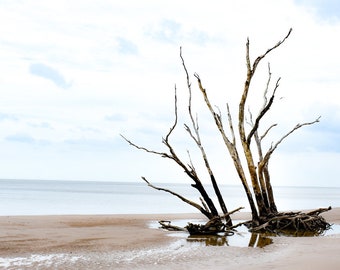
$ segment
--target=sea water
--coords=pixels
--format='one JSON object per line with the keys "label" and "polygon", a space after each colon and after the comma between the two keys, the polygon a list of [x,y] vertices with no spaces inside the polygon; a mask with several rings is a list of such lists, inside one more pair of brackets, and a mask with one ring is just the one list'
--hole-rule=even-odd
{"label": "sea water", "polygon": [[[150,188],[143,182],[109,182],[87,181],[68,181],[26,180],[0,180],[0,216],[15,215],[35,215],[104,214],[146,214],[169,213],[194,213],[199,211],[178,198],[168,193]],[[274,187],[274,193],[277,205],[280,211],[304,209],[313,209],[321,207],[340,207],[340,188],[318,187]],[[242,186],[236,186],[220,185],[221,191],[229,211],[241,206],[245,207],[245,212],[250,210]],[[200,203],[198,192],[188,184],[168,183],[164,185],[160,183],[156,186],[172,190],[190,200]],[[217,203],[212,187],[208,185],[207,190],[213,200]]]}

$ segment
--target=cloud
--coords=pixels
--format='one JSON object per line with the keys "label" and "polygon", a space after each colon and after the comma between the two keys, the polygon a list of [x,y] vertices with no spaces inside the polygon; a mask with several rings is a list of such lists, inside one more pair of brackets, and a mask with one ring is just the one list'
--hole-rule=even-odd
{"label": "cloud", "polygon": [[47,122],[41,122],[39,123],[29,123],[28,125],[35,128],[40,128],[49,129],[53,129],[53,127]]}
{"label": "cloud", "polygon": [[127,117],[125,115],[118,113],[110,115],[109,115],[105,117],[105,120],[109,121],[118,122],[123,122],[127,120]]}
{"label": "cloud", "polygon": [[47,79],[51,81],[57,86],[61,88],[66,89],[70,87],[71,83],[66,81],[62,74],[57,70],[51,67],[41,63],[35,63],[30,65],[29,70],[31,74]]}
{"label": "cloud", "polygon": [[[77,178],[88,177],[88,169],[95,163],[116,164],[124,173],[112,172],[112,166],[103,169],[101,175],[113,175],[112,179],[132,179],[146,168],[155,168],[154,175],[166,175],[170,181],[167,165],[164,171],[145,161],[145,154],[131,149],[117,134],[122,133],[138,144],[157,148],[162,147],[161,140],[173,123],[174,118],[173,93],[174,83],[178,88],[179,124],[173,139],[181,146],[176,149],[187,149],[188,138],[181,124],[186,121],[187,103],[186,79],[178,54],[179,45],[184,47],[183,51],[190,76],[195,72],[200,74],[213,104],[220,107],[225,116],[225,103],[229,102],[233,117],[237,120],[238,103],[246,74],[244,54],[246,38],[250,38],[251,61],[283,37],[291,26],[294,30],[288,41],[259,66],[252,93],[261,95],[267,79],[267,60],[272,64],[273,80],[282,75],[279,95],[286,97],[274,105],[267,123],[279,122],[278,129],[273,130],[274,142],[297,123],[311,120],[322,114],[321,123],[314,126],[301,129],[279,146],[278,153],[296,156],[299,152],[340,151],[337,143],[339,139],[337,124],[340,116],[335,117],[340,107],[338,40],[340,25],[336,20],[325,20],[334,16],[338,17],[335,1],[307,0],[255,1],[226,1],[206,2],[196,6],[194,1],[149,1],[145,2],[104,0],[100,5],[92,1],[84,1],[81,9],[77,3],[61,1],[31,3],[12,1],[9,7],[4,6],[0,11],[0,19],[6,27],[1,28],[0,40],[1,95],[3,106],[0,115],[1,146],[8,153],[13,155],[13,167],[18,166],[17,158],[27,149],[26,160],[22,160],[21,165],[32,161],[35,154],[37,167],[51,156],[50,162],[46,168],[46,178],[56,178],[62,170],[67,177],[73,176]],[[215,129],[209,113],[204,105],[195,80],[192,76],[194,111],[198,113],[202,139],[213,146],[212,157],[216,148]],[[37,80],[65,89],[71,86],[64,70],[71,71],[76,84],[72,85],[72,91],[45,91],[45,87],[37,85]],[[55,163],[82,158],[81,170],[76,169],[64,162],[61,169],[55,170]],[[141,168],[137,170],[129,170],[130,160],[136,161]],[[316,108],[313,103],[323,101],[326,107]],[[51,143],[48,147],[36,147],[45,140]],[[93,150],[109,148],[105,155]],[[11,170],[11,177],[17,177],[18,170]],[[88,159],[84,159],[84,148],[88,153]],[[111,143],[111,139],[117,138],[118,144]],[[256,104],[249,103],[256,111]],[[122,155],[126,157],[126,162],[122,162]],[[269,147],[272,140],[268,137]]]}
{"label": "cloud", "polygon": [[19,119],[15,116],[10,114],[2,113],[0,113],[0,121],[3,121],[8,120],[15,121]]}
{"label": "cloud", "polygon": [[154,26],[154,28],[150,30],[152,31],[146,33],[154,39],[164,42],[169,43],[173,43],[177,41],[181,36],[181,24],[180,24],[173,20],[164,19],[158,24],[160,25]]}
{"label": "cloud", "polygon": [[136,55],[138,54],[138,49],[137,45],[130,41],[124,38],[120,37],[116,38],[116,40],[118,43],[118,51],[123,54],[127,54]]}
{"label": "cloud", "polygon": [[327,21],[332,20],[340,20],[340,2],[337,0],[326,0],[328,1],[322,0],[295,0],[296,3],[302,6],[304,6],[308,7],[313,10],[313,11],[319,18]]}
{"label": "cloud", "polygon": [[202,45],[204,45],[208,40],[209,42],[209,37],[207,33],[206,32],[195,29],[189,33],[188,38],[191,42],[196,43]]}
{"label": "cloud", "polygon": [[16,142],[31,144],[35,143],[36,141],[32,136],[25,134],[13,134],[15,135],[10,135],[5,138],[7,141]]}
{"label": "cloud", "polygon": [[75,138],[73,139],[68,139],[64,140],[62,144],[64,148],[65,151],[70,152],[76,151],[91,153],[106,152],[111,153],[115,151],[117,146],[115,139],[104,139],[102,138],[98,140],[97,139],[83,138]]}
{"label": "cloud", "polygon": [[203,46],[210,42],[214,43],[223,41],[224,38],[220,36],[216,36],[216,33],[213,33],[213,31],[208,32],[195,25],[194,26],[188,25],[182,22],[178,22],[174,20],[162,19],[157,23],[152,25],[148,31],[146,31],[146,35],[157,41],[165,43],[180,45],[193,44]]}
{"label": "cloud", "polygon": [[48,140],[44,139],[37,139],[30,135],[25,133],[17,133],[15,134],[6,136],[5,139],[5,141],[10,142],[14,144],[23,144],[32,146],[36,147],[37,146],[42,146],[44,147],[51,144],[52,143]]}

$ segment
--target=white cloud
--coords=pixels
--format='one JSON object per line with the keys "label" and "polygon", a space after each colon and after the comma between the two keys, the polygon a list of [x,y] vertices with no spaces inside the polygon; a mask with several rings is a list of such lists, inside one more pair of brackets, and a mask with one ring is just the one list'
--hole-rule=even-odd
{"label": "white cloud", "polygon": [[133,54],[133,55],[138,53],[138,49],[137,45],[130,41],[120,37],[117,38],[118,44],[118,49],[120,53],[125,54]]}
{"label": "white cloud", "polygon": [[6,136],[6,140],[10,141],[26,143],[34,143],[35,141],[31,136],[24,134],[13,134],[15,135],[11,135],[7,137]]}
{"label": "white cloud", "polygon": [[[338,51],[340,41],[337,37],[340,25],[334,2],[284,0],[280,1],[212,1],[198,4],[194,1],[121,1],[28,1],[24,2],[12,0],[2,4],[0,12],[0,67],[1,81],[0,140],[2,147],[17,157],[22,153],[22,158],[6,160],[7,168],[16,167],[11,162],[23,164],[30,159],[30,165],[20,172],[8,169],[2,177],[24,178],[39,177],[38,164],[43,158],[46,170],[42,178],[84,179],[90,175],[97,179],[136,180],[144,173],[169,181],[183,176],[158,165],[158,160],[127,146],[118,134],[123,133],[140,144],[162,149],[161,137],[165,135],[173,121],[173,95],[175,82],[178,90],[180,113],[186,110],[186,89],[184,73],[179,57],[179,47],[183,45],[183,52],[190,75],[198,71],[213,103],[225,111],[225,103],[230,102],[232,110],[236,109],[245,76],[245,42],[249,35],[252,60],[283,37],[292,26],[293,33],[286,43],[264,61],[254,82],[254,98],[262,94],[267,78],[267,61],[271,62],[273,80],[282,76],[278,99],[266,123],[281,122],[274,134],[274,141],[298,122],[310,121],[321,115],[322,123],[293,135],[279,150],[281,155],[292,153],[321,152],[325,160],[329,152],[332,159],[340,149],[330,147],[338,141],[336,124],[339,120],[340,95],[339,89],[340,55]],[[194,98],[194,108],[198,110],[203,133],[209,141],[219,140],[212,133],[214,128],[209,126],[210,116],[202,103],[201,97],[197,94]],[[185,146],[187,137],[180,130],[175,142]],[[79,159],[79,165],[67,166],[65,160]],[[286,166],[287,158],[278,164],[277,172]],[[115,149],[111,152],[96,152],[96,148]],[[38,149],[37,142],[50,142]],[[323,179],[314,178],[314,184],[323,183]],[[192,77],[193,91],[197,93],[196,83]],[[101,168],[101,175],[94,174],[95,168]],[[223,165],[216,165],[218,171],[224,171]],[[305,164],[317,161],[313,160],[300,161]],[[25,146],[17,141],[26,139]],[[107,164],[115,164],[115,171]],[[68,87],[67,92],[59,89]],[[6,139],[12,138],[10,145]]]}
{"label": "white cloud", "polygon": [[34,63],[30,65],[29,70],[31,74],[50,80],[57,86],[65,89],[71,87],[71,83],[66,81],[62,74],[60,74],[60,72],[53,68],[47,65],[40,63]]}

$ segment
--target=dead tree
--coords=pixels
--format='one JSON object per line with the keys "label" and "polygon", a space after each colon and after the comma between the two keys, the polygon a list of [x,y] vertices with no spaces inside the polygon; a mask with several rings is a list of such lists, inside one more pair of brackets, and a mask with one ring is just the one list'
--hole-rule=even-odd
{"label": "dead tree", "polygon": [[[131,145],[146,152],[158,155],[164,158],[167,158],[173,161],[183,169],[187,176],[194,182],[191,186],[198,190],[201,196],[200,198],[201,204],[192,201],[173,191],[152,185],[145,177],[141,177],[149,186],[155,189],[167,192],[179,198],[183,201],[197,209],[210,220],[214,219],[215,220],[222,223],[221,219],[224,218],[226,226],[229,227],[233,225],[228,211],[211,168],[204,148],[201,141],[199,131],[198,120],[193,117],[191,109],[191,84],[189,80],[189,76],[184,64],[183,57],[182,59],[187,78],[187,84],[189,92],[188,111],[191,120],[192,128],[185,124],[184,127],[199,149],[210,177],[211,182],[220,205],[223,215],[220,215],[215,205],[206,190],[191,160],[189,152],[189,163],[184,163],[178,155],[170,143],[170,137],[177,126],[178,120],[177,95],[177,90],[175,86],[175,118],[174,123],[165,137],[162,141],[167,148],[169,152],[161,152],[148,149],[137,145],[122,135],[121,136]],[[220,231],[220,227],[214,231],[216,233]]]}
{"label": "dead tree", "polygon": [[[247,118],[245,109],[252,84],[252,80],[260,63],[266,56],[284,43],[291,34],[291,28],[286,36],[263,54],[259,56],[251,64],[250,55],[250,43],[248,38],[246,44],[246,62],[247,72],[243,90],[238,108],[237,128],[238,134],[236,134],[231,112],[227,102],[226,106],[229,137],[225,129],[221,111],[213,107],[200,77],[197,73],[194,74],[205,103],[213,118],[218,131],[221,136],[241,182],[250,205],[252,220],[246,223],[252,231],[261,231],[265,230],[277,232],[284,230],[308,230],[319,233],[330,226],[319,214],[332,208],[324,208],[304,214],[299,212],[285,213],[279,213],[274,199],[269,170],[269,162],[272,155],[277,148],[287,137],[300,128],[319,122],[320,116],[312,121],[296,125],[279,139],[276,143],[272,143],[268,150],[264,151],[262,143],[270,131],[278,125],[276,123],[269,126],[260,134],[260,125],[263,118],[269,111],[274,103],[276,92],[279,86],[280,78],[277,79],[272,90],[270,92],[271,74],[270,66],[268,63],[268,78],[263,97],[263,105],[255,116],[249,109]],[[206,190],[191,160],[189,152],[189,164],[182,161],[170,143],[170,137],[175,129],[178,121],[177,98],[177,91],[175,86],[175,119],[174,123],[163,140],[163,144],[167,147],[168,152],[161,152],[148,149],[137,145],[123,137],[129,144],[137,148],[172,160],[180,166],[193,182],[192,187],[198,190],[201,196],[201,204],[193,202],[170,190],[154,186],[142,177],[145,182],[152,188],[170,193],[196,208],[210,220],[204,226],[192,224],[187,226],[188,231],[197,234],[210,234],[223,231],[227,232],[230,228],[234,228],[230,216],[211,167],[200,137],[198,119],[193,117],[191,100],[192,96],[190,79],[180,48],[180,56],[185,73],[189,96],[188,105],[188,113],[191,125],[183,125],[186,131],[199,149],[216,196],[223,214],[220,214]],[[253,152],[252,144],[256,145],[257,152]],[[241,159],[246,161],[245,169],[242,164]],[[221,222],[224,217],[226,222]]]}
{"label": "dead tree", "polygon": [[[279,86],[280,78],[278,78],[272,91],[268,98],[268,94],[271,77],[270,65],[268,63],[268,80],[263,97],[264,103],[254,121],[252,112],[249,110],[250,126],[250,130],[246,130],[246,120],[245,109],[252,81],[258,66],[263,59],[271,52],[277,48],[287,40],[291,33],[291,28],[286,36],[263,54],[257,57],[253,63],[251,63],[250,56],[250,44],[248,38],[246,45],[246,60],[247,72],[242,95],[239,103],[238,116],[238,133],[242,151],[239,153],[234,127],[228,104],[227,109],[229,128],[231,133],[231,138],[227,137],[224,127],[221,113],[215,110],[211,104],[206,91],[198,74],[194,75],[197,80],[199,88],[204,98],[205,103],[212,115],[215,123],[222,137],[243,186],[249,202],[252,214],[252,227],[256,227],[260,226],[263,230],[265,226],[273,217],[280,216],[280,220],[286,219],[289,224],[298,217],[300,217],[300,213],[296,213],[289,216],[278,213],[273,194],[269,171],[269,161],[273,153],[282,142],[285,139],[295,131],[302,127],[314,124],[319,122],[320,116],[313,121],[298,124],[285,134],[275,143],[273,143],[267,151],[263,151],[262,146],[262,141],[270,131],[270,130],[278,125],[274,124],[266,129],[263,135],[259,135],[259,129],[261,121],[268,112],[273,104],[276,92]],[[315,219],[315,215],[312,219],[305,218],[306,222],[302,221],[304,229],[313,228],[306,223]],[[258,151],[257,155],[252,152],[251,144],[255,141]],[[247,166],[244,170],[240,158],[242,154],[246,161]],[[279,229],[281,224],[275,222]],[[249,184],[246,172],[250,179]],[[328,226],[320,226],[324,229]],[[251,191],[249,186],[251,186],[253,193]],[[254,193],[255,200],[252,198]],[[324,211],[330,210],[330,207]],[[319,223],[313,221],[316,225]],[[315,230],[317,226],[313,226]]]}

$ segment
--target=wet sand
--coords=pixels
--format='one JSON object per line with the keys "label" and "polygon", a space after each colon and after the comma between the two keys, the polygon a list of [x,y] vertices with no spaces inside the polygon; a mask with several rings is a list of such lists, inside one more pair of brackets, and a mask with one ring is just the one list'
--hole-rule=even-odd
{"label": "wet sand", "polygon": [[[231,246],[205,246],[201,244],[188,244],[186,237],[150,227],[150,222],[164,219],[173,220],[203,218],[198,214],[166,214],[162,215],[109,215],[87,216],[20,216],[0,217],[0,269],[7,269],[153,269],[309,269],[340,269],[340,234],[315,237],[273,237],[273,243],[263,248],[259,248]],[[331,223],[340,224],[340,208],[336,208],[323,214],[327,221]],[[249,213],[235,213],[234,219],[250,219]]]}

